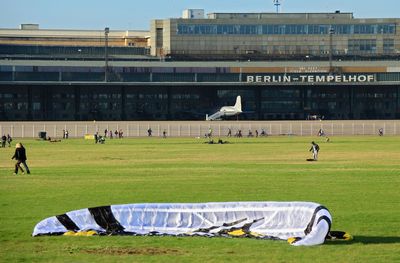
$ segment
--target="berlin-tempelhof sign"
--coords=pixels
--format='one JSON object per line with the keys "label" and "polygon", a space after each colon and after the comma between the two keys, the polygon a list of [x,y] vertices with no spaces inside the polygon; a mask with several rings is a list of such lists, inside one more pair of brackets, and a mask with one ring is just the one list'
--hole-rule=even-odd
{"label": "berlin-tempelhof sign", "polygon": [[330,82],[335,83],[340,83],[363,82],[375,82],[375,75],[371,74],[362,74],[358,75],[246,75],[246,82],[251,83],[290,83],[294,82],[309,83],[328,83]]}

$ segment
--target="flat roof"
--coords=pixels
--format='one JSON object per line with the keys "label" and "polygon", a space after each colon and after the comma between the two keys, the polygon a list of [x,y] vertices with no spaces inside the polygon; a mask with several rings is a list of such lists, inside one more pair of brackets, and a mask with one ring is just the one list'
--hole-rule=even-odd
{"label": "flat roof", "polygon": [[[0,28],[0,38],[3,37],[47,37],[51,38],[55,37],[76,38],[104,38],[104,30],[85,30],[63,29],[16,29]],[[135,37],[146,38],[150,38],[150,31],[140,30],[110,30],[109,34],[109,38],[131,38]]]}
{"label": "flat roof", "polygon": [[320,13],[322,12],[314,13],[281,13],[264,12],[260,13],[210,13],[206,16],[211,19],[226,18],[252,18],[285,19],[316,19],[320,18],[343,19],[353,19],[354,17],[352,12],[344,13],[339,12],[327,13]]}
{"label": "flat roof", "polygon": [[[203,67],[325,67],[329,66],[329,61],[249,61],[219,61],[214,62],[198,61],[109,61],[109,66],[120,67],[198,67],[196,68]],[[103,67],[105,63],[104,61],[67,61],[59,60],[61,61],[45,60],[5,60],[0,60],[0,66],[55,66],[98,67]],[[398,67],[400,70],[400,60],[385,60],[379,61],[333,61],[333,67]]]}

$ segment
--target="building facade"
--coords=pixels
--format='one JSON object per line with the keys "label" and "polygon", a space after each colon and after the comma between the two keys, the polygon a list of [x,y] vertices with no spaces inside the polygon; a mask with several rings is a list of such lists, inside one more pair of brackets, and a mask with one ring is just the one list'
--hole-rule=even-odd
{"label": "building facade", "polygon": [[152,55],[160,55],[178,58],[213,59],[238,59],[245,58],[258,60],[262,59],[303,58],[307,57],[320,58],[328,57],[330,53],[337,57],[395,57],[400,55],[400,31],[396,29],[400,22],[399,18],[387,19],[378,18],[364,19],[354,18],[352,13],[342,13],[338,11],[334,13],[210,13],[207,18],[178,18],[152,21],[151,32]]}
{"label": "building facade", "polygon": [[[32,25],[26,26],[25,24],[21,24],[19,29],[0,28],[0,44],[28,45],[45,46],[104,46],[105,38],[105,34],[104,30],[76,30],[54,29],[40,29],[38,25]],[[110,30],[108,34],[108,41],[110,46],[124,47],[125,46],[148,47],[148,43],[150,32],[137,30],[136,31],[122,30]]]}
{"label": "building facade", "polygon": [[110,62],[110,69],[106,74],[104,62],[92,61],[10,61],[0,61],[0,120],[203,120],[206,114],[213,114],[218,107],[226,105],[233,105],[237,94],[242,96],[243,109],[246,113],[241,115],[240,119],[264,120],[305,119],[311,115],[324,116],[325,119],[394,119],[400,117],[400,61],[334,62],[335,73],[328,72],[330,68],[327,62],[172,62]]}
{"label": "building facade", "polygon": [[107,44],[108,58],[111,60],[122,60],[149,59],[150,48],[149,47],[149,31],[134,31],[108,30],[106,35],[105,30],[70,30],[48,29],[39,29],[39,25],[28,25],[21,25],[20,29],[0,29],[0,59],[22,59],[65,60],[103,60],[105,55],[105,47]]}

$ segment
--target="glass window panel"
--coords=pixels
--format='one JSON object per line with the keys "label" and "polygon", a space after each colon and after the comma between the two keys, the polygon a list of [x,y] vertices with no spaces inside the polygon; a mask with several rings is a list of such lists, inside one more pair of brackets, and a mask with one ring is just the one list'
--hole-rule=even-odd
{"label": "glass window panel", "polygon": [[[194,34],[198,35],[211,34],[217,34],[221,35],[226,34],[254,35],[265,34],[276,34],[274,35],[290,34],[294,35],[301,34],[329,34],[329,29],[332,25],[324,24],[268,24],[258,25],[236,24],[223,24],[219,25],[205,24],[177,24],[177,34]],[[336,34],[395,34],[396,30],[396,24],[333,24],[332,26]],[[32,69],[28,69],[29,72]]]}

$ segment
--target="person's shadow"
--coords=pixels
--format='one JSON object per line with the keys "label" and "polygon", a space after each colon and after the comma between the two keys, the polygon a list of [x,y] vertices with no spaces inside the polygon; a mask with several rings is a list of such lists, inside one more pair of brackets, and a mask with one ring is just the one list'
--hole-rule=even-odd
{"label": "person's shadow", "polygon": [[361,236],[355,235],[351,241],[329,241],[325,242],[325,244],[330,245],[341,245],[357,243],[366,244],[395,244],[399,243],[400,245],[400,236],[380,236],[382,237],[374,236]]}

